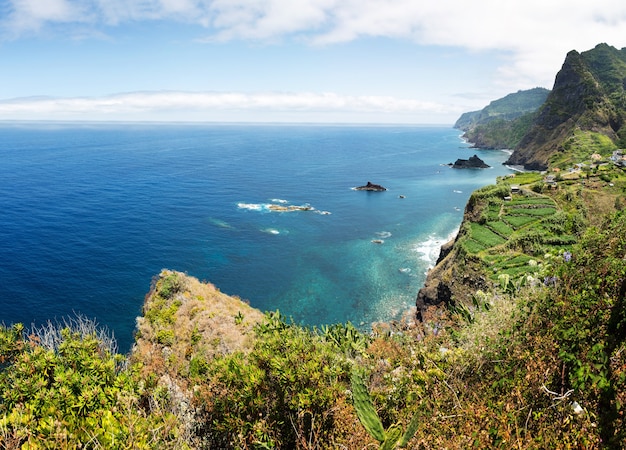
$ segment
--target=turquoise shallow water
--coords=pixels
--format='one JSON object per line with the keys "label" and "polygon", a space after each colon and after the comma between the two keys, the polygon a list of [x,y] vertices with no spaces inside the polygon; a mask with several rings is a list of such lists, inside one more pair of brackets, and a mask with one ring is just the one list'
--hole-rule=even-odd
{"label": "turquoise shallow water", "polygon": [[[370,322],[395,318],[411,306],[440,245],[455,232],[460,223],[465,203],[471,191],[510,171],[501,164],[508,157],[504,152],[468,149],[455,129],[443,127],[282,125],[68,124],[0,124],[0,321],[36,324],[81,312],[113,330],[123,351],[129,349],[135,322],[152,277],[164,267],[182,271],[213,283],[226,293],[237,295],[263,310],[279,310],[299,322],[312,325],[349,321],[366,327]],[[442,165],[476,153],[493,168],[482,170],[454,170]],[[267,205],[311,205],[312,211],[274,212]],[[385,185],[387,192],[361,192],[351,189],[368,181]]]}

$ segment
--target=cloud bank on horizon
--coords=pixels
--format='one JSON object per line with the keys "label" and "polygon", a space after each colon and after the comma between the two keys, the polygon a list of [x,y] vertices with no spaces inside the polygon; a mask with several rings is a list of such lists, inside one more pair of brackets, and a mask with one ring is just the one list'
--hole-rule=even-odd
{"label": "cloud bank on horizon", "polygon": [[[0,57],[8,71],[0,80],[0,119],[51,118],[225,120],[347,121],[452,123],[461,112],[479,108],[508,93],[537,86],[550,88],[568,50],[586,51],[602,41],[619,48],[626,45],[626,3],[616,0],[484,1],[444,0],[423,3],[411,0],[6,0],[0,3]],[[171,58],[153,47],[175,45]],[[131,82],[131,70],[152,83]],[[216,61],[223,71],[222,78],[216,76]],[[354,80],[340,82],[345,72]],[[109,65],[98,65],[105,54]],[[206,55],[214,62],[212,66],[202,60]],[[394,60],[396,45],[403,49]],[[152,54],[152,60],[142,59],[144,54]],[[139,59],[146,64],[128,64]],[[412,50],[419,61],[411,61]],[[83,78],[92,78],[92,86]]]}

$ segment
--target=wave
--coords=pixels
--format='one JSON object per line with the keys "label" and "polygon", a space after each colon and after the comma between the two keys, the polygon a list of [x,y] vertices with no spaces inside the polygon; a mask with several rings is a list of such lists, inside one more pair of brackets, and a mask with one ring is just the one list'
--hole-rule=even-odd
{"label": "wave", "polygon": [[505,165],[505,167],[511,170],[516,172],[523,173],[527,172],[524,168],[524,166],[522,165]]}
{"label": "wave", "polygon": [[392,233],[387,231],[380,231],[382,232],[377,232],[375,233],[379,238],[384,239],[388,238],[392,236]]}
{"label": "wave", "polygon": [[273,235],[279,235],[280,233],[280,231],[274,228],[266,228],[261,230],[262,232]]}
{"label": "wave", "polygon": [[414,248],[414,250],[422,255],[421,259],[428,264],[428,269],[433,268],[440,254],[441,246],[448,242],[456,236],[459,229],[457,228],[446,237],[439,236],[432,234],[424,241],[418,244]]}
{"label": "wave", "polygon": [[255,211],[261,211],[266,210],[268,209],[268,205],[266,204],[244,203],[238,203],[237,206],[241,209],[245,209]]}
{"label": "wave", "polygon": [[309,211],[324,215],[330,215],[330,211],[320,211],[310,205],[311,204],[306,203],[302,205],[290,205],[287,200],[279,199],[272,199],[272,203],[249,203],[241,202],[237,203],[238,208],[261,212],[284,212],[305,211]]}

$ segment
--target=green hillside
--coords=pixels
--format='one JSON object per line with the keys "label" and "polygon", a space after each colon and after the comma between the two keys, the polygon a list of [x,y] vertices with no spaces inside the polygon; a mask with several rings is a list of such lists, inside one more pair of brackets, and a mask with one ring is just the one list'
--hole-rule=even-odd
{"label": "green hillside", "polygon": [[494,119],[512,120],[528,113],[536,111],[543,103],[546,99],[550,91],[544,88],[537,87],[529,90],[521,90],[494,101],[481,110],[462,114],[453,127],[466,131],[478,125],[484,125]]}
{"label": "green hillside", "polygon": [[535,88],[510,94],[500,99],[493,101],[480,111],[465,113],[458,119],[454,126],[464,131],[464,137],[477,148],[500,149],[511,149],[515,147],[531,126],[535,111],[542,105],[549,93],[548,89],[540,88]]}
{"label": "green hillside", "polygon": [[528,169],[544,170],[549,166],[560,165],[560,153],[568,153],[576,135],[586,134],[590,140],[601,134],[612,144],[604,147],[605,153],[626,146],[626,94],[625,90],[626,70],[626,49],[619,50],[606,44],[600,44],[593,49],[580,53],[573,51],[569,52],[561,69],[556,77],[554,86],[545,102],[537,113],[529,130],[521,140],[507,164],[521,165]]}

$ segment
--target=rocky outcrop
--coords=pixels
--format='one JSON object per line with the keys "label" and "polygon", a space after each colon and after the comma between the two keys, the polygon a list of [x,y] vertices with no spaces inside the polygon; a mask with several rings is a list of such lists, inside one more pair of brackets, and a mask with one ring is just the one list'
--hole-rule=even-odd
{"label": "rocky outcrop", "polygon": [[369,181],[368,181],[366,185],[357,187],[356,186],[355,190],[364,191],[385,191],[388,190],[384,187],[378,184],[374,184]]}
{"label": "rocky outcrop", "polygon": [[455,163],[450,163],[449,166],[456,169],[471,168],[489,168],[490,166],[488,165],[481,159],[476,155],[472,155],[469,159],[457,159]]}
{"label": "rocky outcrop", "polygon": [[469,221],[475,221],[480,214],[481,209],[469,201],[464,212],[463,220],[458,235],[453,239],[442,246],[435,266],[429,270],[423,287],[419,290],[416,300],[416,320],[424,322],[433,321],[449,306],[459,303],[469,304],[474,293],[480,289],[486,289],[490,283],[487,279],[479,261],[468,255],[464,254],[457,243],[462,236],[466,228],[464,225]]}
{"label": "rocky outcrop", "polygon": [[132,361],[141,363],[142,375],[147,379],[158,375],[157,383],[167,394],[170,409],[186,427],[185,434],[188,439],[192,436],[197,412],[193,403],[194,389],[187,374],[194,371],[198,362],[235,352],[248,352],[254,344],[254,326],[264,318],[263,314],[238,298],[221,293],[216,287],[180,272],[163,270],[153,281],[150,291],[145,298],[142,316],[137,319],[136,340],[131,352]]}
{"label": "rocky outcrop", "polygon": [[458,249],[454,247],[455,239],[442,246],[439,258],[436,264],[428,273],[423,287],[419,290],[416,300],[416,319],[425,322],[433,320],[444,306],[449,306],[459,303],[466,303],[471,302],[472,295],[479,289],[485,289],[489,283],[478,263],[460,255]]}

